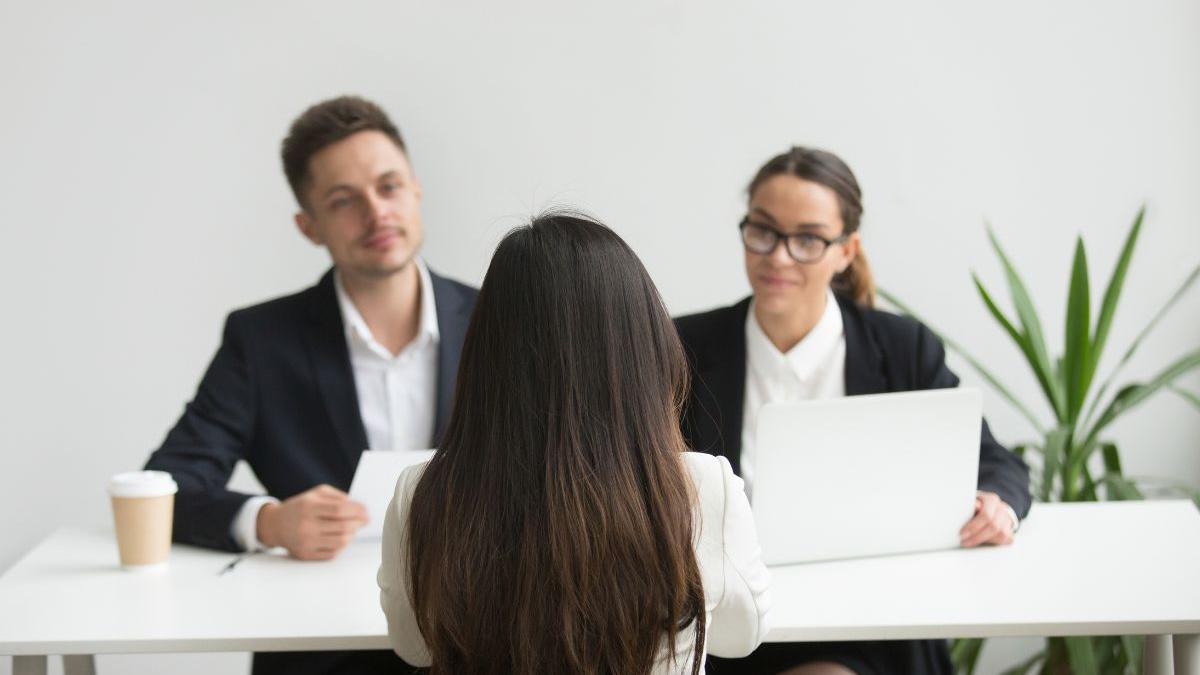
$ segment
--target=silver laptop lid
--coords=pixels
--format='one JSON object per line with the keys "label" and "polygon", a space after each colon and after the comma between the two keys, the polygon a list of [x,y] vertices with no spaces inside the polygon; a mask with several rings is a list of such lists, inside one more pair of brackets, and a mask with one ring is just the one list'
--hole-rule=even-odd
{"label": "silver laptop lid", "polygon": [[767,403],[758,414],[756,465],[752,505],[766,564],[772,565],[951,548],[959,546],[959,530],[973,515],[978,469],[983,397],[978,390],[960,388],[859,396],[794,403]]}

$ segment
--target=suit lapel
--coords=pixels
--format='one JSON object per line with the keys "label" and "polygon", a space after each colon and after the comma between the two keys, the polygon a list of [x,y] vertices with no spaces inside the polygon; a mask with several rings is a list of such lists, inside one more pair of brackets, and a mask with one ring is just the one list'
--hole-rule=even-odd
{"label": "suit lapel", "polygon": [[451,413],[459,360],[472,307],[470,303],[465,302],[462,294],[453,283],[431,272],[430,277],[432,282],[439,333],[436,408],[432,447],[439,446]]}
{"label": "suit lapel", "polygon": [[846,346],[845,365],[845,394],[849,396],[888,392],[885,370],[885,358],[873,334],[866,325],[860,310],[853,302],[838,295],[839,308],[842,314]]}
{"label": "suit lapel", "polygon": [[348,471],[352,474],[367,443],[366,435],[360,413],[342,318],[337,302],[331,268],[311,291],[309,310],[313,328],[305,334],[315,378],[340,447],[339,453],[347,463]]}

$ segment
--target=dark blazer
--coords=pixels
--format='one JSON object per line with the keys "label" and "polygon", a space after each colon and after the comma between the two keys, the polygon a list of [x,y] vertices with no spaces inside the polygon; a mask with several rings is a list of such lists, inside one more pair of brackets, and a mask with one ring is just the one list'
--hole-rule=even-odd
{"label": "dark blazer", "polygon": [[[145,468],[170,472],[179,486],[175,504],[173,536],[176,542],[232,551],[238,550],[230,531],[233,520],[249,496],[225,488],[237,460],[245,460],[269,494],[282,500],[323,483],[347,490],[367,442],[331,269],[312,288],[229,314],[220,345],[191,402],[159,448],[151,456]],[[475,289],[430,273],[439,331],[435,432],[430,447],[440,438],[449,416],[462,343],[477,293]],[[391,654],[365,652],[357,654],[258,654],[255,659],[254,673],[372,672],[365,658],[380,665],[374,672],[394,672],[402,663]]]}
{"label": "dark blazer", "polygon": [[[751,298],[747,298],[735,305],[675,319],[688,361],[693,383],[681,422],[686,442],[694,449],[726,457],[739,475],[747,351],[744,331]],[[960,381],[946,366],[944,348],[933,332],[915,320],[857,306],[849,300],[838,297],[846,341],[845,394],[854,395],[955,387]],[[709,674],[777,672],[802,662],[827,659],[847,666],[859,673],[919,672],[924,673],[953,673],[944,640],[784,644],[765,644],[747,659],[710,659]],[[982,424],[978,488],[996,493],[1023,518],[1031,504],[1028,469],[1020,458],[999,445],[984,420]]]}

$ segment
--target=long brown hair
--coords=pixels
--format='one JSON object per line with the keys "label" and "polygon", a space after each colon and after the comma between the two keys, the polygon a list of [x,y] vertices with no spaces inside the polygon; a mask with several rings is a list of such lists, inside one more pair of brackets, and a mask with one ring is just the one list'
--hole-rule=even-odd
{"label": "long brown hair", "polygon": [[680,631],[695,627],[692,672],[698,674],[704,642],[705,600],[693,546],[693,487],[682,463],[683,442],[677,420],[686,390],[686,363],[675,329],[656,289],[637,257],[612,230],[582,215],[559,212],[541,216],[509,233],[499,244],[482,285],[463,345],[453,409],[444,440],[415,489],[408,524],[412,600],[418,624],[432,655],[432,674],[533,673],[636,675],[649,672],[663,643],[673,647]]}
{"label": "long brown hair", "polygon": [[[861,189],[853,173],[846,163],[831,152],[794,145],[790,150],[771,158],[760,168],[747,188],[748,195],[752,197],[758,188],[769,179],[778,175],[788,175],[814,182],[829,188],[836,194],[844,227],[843,234],[850,234],[859,230],[863,210]],[[858,305],[869,308],[875,305],[875,285],[868,261],[861,248],[847,269],[835,276],[831,284],[835,291],[848,297]]]}

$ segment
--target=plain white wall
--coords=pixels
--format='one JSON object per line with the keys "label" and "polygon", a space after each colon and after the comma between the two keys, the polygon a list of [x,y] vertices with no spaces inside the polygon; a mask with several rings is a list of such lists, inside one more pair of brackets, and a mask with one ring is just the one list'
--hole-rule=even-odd
{"label": "plain white wall", "polygon": [[[988,218],[1024,272],[1058,351],[1072,242],[1081,232],[1088,242],[1097,299],[1132,215],[1145,200],[1149,216],[1110,344],[1122,348],[1200,257],[1200,10],[1194,1],[977,3],[761,2],[704,4],[671,0],[583,5],[534,0],[522,2],[15,3],[0,4],[0,228],[0,297],[5,317],[0,363],[0,511],[0,570],[59,525],[108,523],[105,477],[140,465],[178,415],[216,347],[223,316],[231,309],[298,289],[315,281],[328,261],[293,230],[292,203],[276,155],[289,121],[311,102],[342,93],[360,93],[384,104],[401,127],[425,190],[426,258],[438,271],[477,284],[500,234],[538,208],[558,202],[583,207],[611,225],[639,252],[674,313],[726,304],[747,293],[734,226],[742,213],[744,185],[762,160],[796,142],[834,149],[855,168],[866,194],[865,245],[879,280],[995,367],[1023,397],[1036,397],[1036,387],[970,287],[968,270],[977,269],[997,293],[1004,289],[982,225]],[[1114,428],[1131,474],[1167,475],[1200,484],[1200,414],[1179,398],[1163,395]],[[1192,293],[1127,369],[1144,378],[1200,341],[1200,294]],[[102,657],[102,672],[241,672],[245,656]],[[1027,439],[1030,429],[993,395],[986,409],[1002,441]],[[951,359],[968,384],[980,379]]]}

